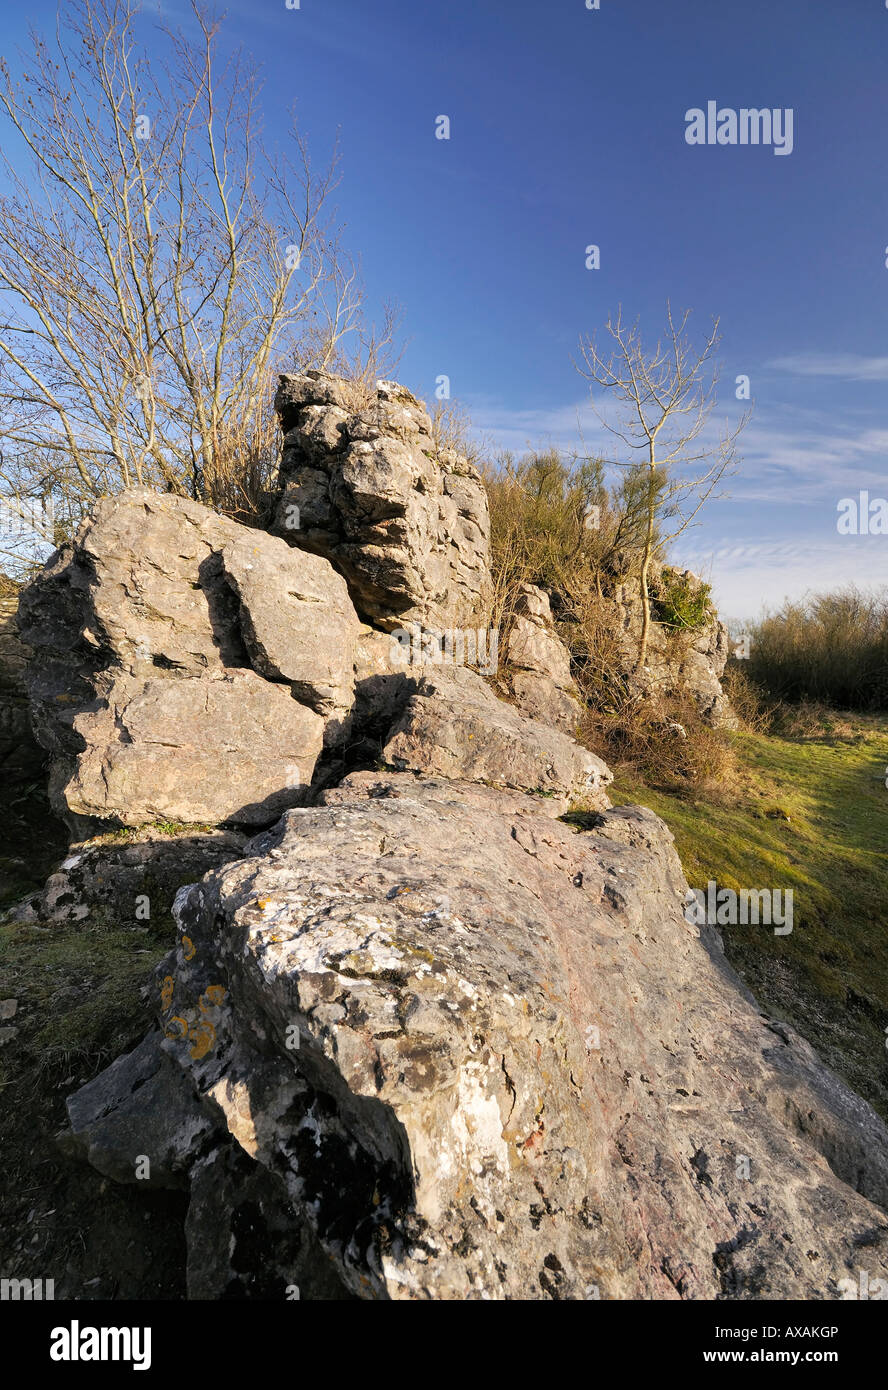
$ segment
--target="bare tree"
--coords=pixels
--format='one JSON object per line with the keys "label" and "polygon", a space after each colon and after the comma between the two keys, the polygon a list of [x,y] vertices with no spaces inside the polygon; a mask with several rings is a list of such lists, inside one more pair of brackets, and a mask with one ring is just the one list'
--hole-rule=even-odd
{"label": "bare tree", "polygon": [[290,154],[265,147],[258,108],[260,85],[256,67],[240,52],[221,58],[218,21],[195,0],[188,34],[161,26],[151,59],[137,37],[137,0],[76,0],[61,7],[52,43],[35,34],[18,82],[0,60],[0,117],[8,195],[0,198],[0,443],[4,456],[0,485],[7,496],[32,495],[35,472],[75,514],[96,497],[136,483],[194,496],[213,505],[242,486],[229,472],[242,451],[265,449],[270,425],[269,380],[282,365],[319,366],[336,358],[342,339],[359,321],[362,299],[356,267],[342,254],[328,202],[336,181],[337,155],[317,174],[294,121],[290,128]]}
{"label": "bare tree", "polygon": [[649,571],[655,544],[667,545],[689,527],[722,479],[735,468],[735,441],[749,418],[748,412],[715,443],[700,438],[714,406],[719,372],[713,357],[719,342],[718,319],[701,346],[695,349],[685,332],[690,311],[676,324],[667,301],[667,331],[651,352],[644,349],[638,323],[626,328],[619,309],[615,322],[610,316],[605,327],[612,341],[609,352],[602,351],[593,337],[581,338],[579,371],[588,380],[613,393],[621,405],[620,425],[610,423],[592,400],[599,419],[630,450],[628,457],[611,461],[627,469],[629,489],[644,519],[639,581],[643,617],[637,666],[644,667],[650,626]]}

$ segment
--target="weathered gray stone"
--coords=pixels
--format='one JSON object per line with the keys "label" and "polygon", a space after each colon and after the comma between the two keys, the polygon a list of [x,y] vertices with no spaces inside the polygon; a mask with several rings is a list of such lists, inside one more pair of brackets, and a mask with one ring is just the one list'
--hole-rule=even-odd
{"label": "weathered gray stone", "polygon": [[531,584],[523,584],[518,596],[506,646],[506,656],[512,693],[520,709],[531,718],[550,724],[571,735],[575,734],[582,714],[579,692],[572,676],[570,652],[554,630],[549,598],[544,591]]}
{"label": "weathered gray stone", "polygon": [[[888,1153],[884,1141],[885,1126],[871,1106],[826,1068],[810,1044],[784,1021],[765,1020],[773,1038],[763,1054],[770,1065],[783,1075],[780,1085],[767,1089],[762,1096],[767,1107],[787,1128],[815,1147],[841,1179],[884,1208],[888,1206]],[[754,998],[725,958],[721,933],[711,925],[700,932],[715,964],[739,993],[755,1006]]]}
{"label": "weathered gray stone", "polygon": [[[642,614],[637,581],[616,583],[608,603],[613,613],[613,630],[622,652],[622,663],[619,672],[630,690],[645,700],[656,700],[661,697],[690,697],[703,719],[717,727],[734,728],[737,722],[722,688],[721,679],[729,653],[727,630],[711,607],[702,626],[698,630],[673,632],[654,620],[650,623],[645,668],[639,673],[637,663]],[[656,563],[652,568],[649,582],[653,593],[663,577],[678,576],[692,591],[704,582],[689,571],[679,571]]]}
{"label": "weathered gray stone", "polygon": [[[340,1284],[360,1299],[834,1299],[863,1264],[872,1278],[888,1276],[888,1226],[885,1217],[888,1130],[788,1030],[768,1024],[732,978],[713,940],[704,944],[682,916],[685,882],[665,825],[639,807],[606,811],[583,833],[544,815],[534,798],[473,785],[365,773],[328,793],[329,805],[292,811],[253,843],[253,856],[212,874],[178,898],[179,945],[162,968],[164,1046],[180,1066],[193,1120],[163,1125],[182,1134],[181,1149],[163,1160],[170,1174],[189,1167],[201,1212],[215,1211],[223,1231],[234,1200],[228,1167],[196,1151],[195,1125],[209,1113],[252,1162],[254,1207],[280,1212],[285,1187],[290,1235],[306,1227]],[[79,1146],[119,1171],[143,1142],[136,1111],[150,1130],[160,1101],[125,1077],[126,1142],[111,1144],[105,1130],[116,1109],[114,1078],[106,1072],[90,1113],[74,1098]],[[228,1266],[197,1215],[189,1221],[189,1283],[212,1291]],[[801,1124],[799,1100],[814,1113]]]}
{"label": "weathered gray stone", "polygon": [[378,729],[385,732],[402,712],[411,694],[415,693],[422,671],[402,661],[398,644],[392,635],[364,627],[355,645],[355,720],[359,727]]}
{"label": "weathered gray stone", "polygon": [[118,680],[107,687],[105,707],[77,715],[73,727],[86,744],[62,790],[66,806],[76,817],[115,820],[130,827],[165,820],[187,823],[267,824],[287,808],[306,800],[314,767],[323,744],[323,717],[295,701],[285,686],[267,682],[250,670],[231,670],[220,675],[125,682]]}
{"label": "weathered gray stone", "polygon": [[110,917],[120,926],[162,922],[171,911],[176,892],[182,886],[240,856],[247,841],[245,834],[231,830],[218,830],[165,833],[144,826],[132,840],[123,840],[116,836],[70,845],[68,855],[39,891],[21,900],[8,915],[9,920],[44,924],[83,921],[97,916]]}
{"label": "weathered gray stone", "polygon": [[581,723],[583,707],[577,698],[542,674],[516,670],[510,674],[511,692],[519,709],[531,719],[548,724],[570,736],[575,736]]}
{"label": "weathered gray stone", "polygon": [[191,1167],[190,1196],[185,1232],[187,1247],[187,1290],[189,1300],[247,1299],[304,1300],[347,1300],[353,1298],[336,1274],[335,1265],[319,1245],[288,1194],[285,1179],[252,1162],[235,1142],[222,1143]]}
{"label": "weathered gray stone", "polygon": [[556,685],[566,690],[575,689],[570,666],[570,653],[553,629],[551,610],[548,596],[536,586],[524,584],[519,594],[506,652],[509,664],[522,670],[547,676]]}
{"label": "weathered gray stone", "polygon": [[135,489],[98,503],[71,544],[57,553],[21,597],[20,624],[32,651],[26,674],[35,733],[51,755],[50,799],[81,839],[98,823],[112,819],[129,826],[156,819],[190,822],[261,824],[304,799],[324,740],[335,741],[346,727],[353,698],[353,646],[359,627],[342,579],[322,558],[295,553],[278,539],[247,528],[186,499]]}
{"label": "weathered gray stone", "polygon": [[354,648],[360,625],[343,579],[320,557],[292,549],[279,539],[247,531],[226,545],[222,553],[223,573],[240,601],[240,626],[253,668],[268,680],[288,682],[295,696],[322,715],[341,721],[348,714],[354,699]]}
{"label": "weathered gray stone", "polygon": [[368,403],[356,400],[353,385],[318,371],[282,376],[276,403],[285,437],[281,466],[282,490],[273,529],[293,546],[327,556],[346,578],[353,601],[363,617],[388,631],[411,621],[434,630],[475,625],[484,620],[490,595],[488,510],[484,485],[476,470],[452,450],[434,450],[429,417],[414,396],[396,383],[380,382]]}
{"label": "weathered gray stone", "polygon": [[427,667],[416,693],[410,697],[403,715],[390,733],[383,755],[395,768],[455,779],[486,782],[493,785],[583,801],[591,810],[609,806],[605,791],[613,776],[602,760],[551,726],[527,718],[497,697],[479,675],[465,668]]}
{"label": "weathered gray stone", "polygon": [[69,1156],[87,1161],[104,1175],[120,1183],[144,1182],[147,1187],[184,1187],[191,1165],[208,1147],[218,1127],[200,1108],[188,1077],[162,1049],[160,1033],[152,1032],[131,1052],[116,1060],[111,1066],[69,1098],[67,1105],[70,1127],[59,1134],[58,1143]]}

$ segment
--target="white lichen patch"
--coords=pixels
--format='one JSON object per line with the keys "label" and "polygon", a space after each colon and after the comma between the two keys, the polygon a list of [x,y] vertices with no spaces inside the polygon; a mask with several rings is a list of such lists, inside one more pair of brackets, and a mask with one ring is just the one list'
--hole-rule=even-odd
{"label": "white lichen patch", "polygon": [[302,1132],[308,1132],[312,1137],[314,1141],[316,1153],[320,1154],[322,1147],[323,1137],[323,1133],[320,1122],[312,1106],[303,1118],[297,1129]]}
{"label": "white lichen patch", "polygon": [[419,1281],[415,1275],[402,1265],[396,1265],[390,1256],[382,1256],[382,1263],[383,1276],[388,1284],[394,1284],[408,1289],[413,1293],[419,1295],[422,1291]]}
{"label": "white lichen patch", "polygon": [[[188,884],[180,887],[176,892],[171,909],[171,914],[177,926],[181,930],[183,925],[182,920],[182,915],[186,901],[194,888],[194,884]],[[204,903],[202,890],[198,890],[197,905],[202,910]]]}
{"label": "white lichen patch", "polygon": [[370,976],[389,970],[403,968],[405,957],[403,952],[395,947],[382,919],[371,914],[357,914],[342,922],[332,919],[321,919],[295,937],[280,943],[281,955],[286,957],[287,969],[318,973],[336,971],[340,963],[348,959],[350,970],[359,969],[360,973]]}
{"label": "white lichen patch", "polygon": [[509,1160],[508,1147],[503,1137],[503,1124],[497,1099],[487,1091],[484,1082],[491,1068],[475,1062],[468,1062],[460,1072],[457,1108],[451,1119],[451,1128],[472,1172],[477,1176],[483,1173],[491,1160],[503,1170],[507,1170]]}

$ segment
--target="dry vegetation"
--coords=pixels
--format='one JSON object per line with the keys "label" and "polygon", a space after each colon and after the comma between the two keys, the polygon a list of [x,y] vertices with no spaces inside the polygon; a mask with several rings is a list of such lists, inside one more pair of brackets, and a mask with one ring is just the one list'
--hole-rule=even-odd
{"label": "dry vegetation", "polygon": [[[626,659],[616,629],[613,584],[637,576],[644,555],[648,517],[643,499],[628,476],[615,488],[606,487],[602,461],[578,457],[567,459],[552,450],[530,454],[519,460],[506,456],[484,470],[491,512],[492,559],[495,588],[493,624],[506,629],[522,583],[538,584],[550,593],[558,631],[570,650],[574,675],[586,703],[579,737],[616,769],[625,769],[653,786],[722,795],[731,781],[734,762],[729,736],[706,725],[688,699],[666,698],[654,705],[626,677]],[[672,643],[685,642],[705,615],[705,607],[671,590],[663,614],[673,625]],[[659,559],[659,544],[655,541],[654,559]]]}
{"label": "dry vegetation", "polygon": [[[5,307],[0,333],[0,500],[14,513],[44,505],[43,542],[50,549],[69,537],[93,501],[135,484],[191,497],[248,524],[261,524],[280,449],[272,395],[280,371],[319,367],[351,376],[357,396],[391,364],[397,312],[387,305],[379,326],[368,322],[358,264],[344,248],[332,198],[338,181],[338,152],[316,164],[294,119],[282,148],[266,145],[260,115],[261,84],[257,66],[243,50],[229,53],[220,40],[221,20],[197,0],[188,34],[157,21],[148,52],[134,0],[81,0],[60,10],[59,31],[48,40],[35,33],[15,68],[0,61],[0,119],[7,189],[0,197],[0,285]],[[0,525],[0,566],[25,575],[34,536],[10,540]]]}
{"label": "dry vegetation", "polygon": [[888,588],[866,594],[852,585],[832,593],[813,595],[800,602],[787,602],[779,611],[752,625],[748,677],[774,702],[787,703],[798,710],[807,705],[866,711],[883,710],[888,706]]}

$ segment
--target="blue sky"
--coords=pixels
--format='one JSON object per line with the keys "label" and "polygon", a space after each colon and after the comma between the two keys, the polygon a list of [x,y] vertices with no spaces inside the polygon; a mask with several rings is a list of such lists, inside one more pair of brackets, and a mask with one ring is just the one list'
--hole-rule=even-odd
{"label": "blue sky", "polygon": [[[708,505],[701,527],[682,538],[675,558],[710,576],[726,615],[742,619],[810,588],[888,582],[888,537],[838,535],[836,502],[863,489],[888,496],[888,341],[888,180],[888,10],[882,0],[748,0],[744,5],[702,0],[603,0],[594,12],[581,0],[303,0],[296,11],[280,0],[238,0],[227,6],[226,34],[264,64],[266,129],[273,140],[293,102],[319,161],[339,130],[343,179],[337,195],[349,247],[360,254],[372,304],[395,298],[402,306],[407,344],[397,376],[428,400],[443,373],[483,434],[501,447],[576,446],[578,414],[588,447],[600,441],[585,386],[572,364],[579,333],[599,331],[618,304],[654,339],[662,325],[666,298],[702,332],[720,315],[722,384],[717,421],[736,417],[735,376],[750,376],[755,413],[741,441],[742,468],[729,484],[731,497]],[[712,99],[721,107],[793,108],[795,148],[785,157],[766,146],[690,146],[685,141],[685,112]],[[10,55],[28,20],[6,13],[2,49]],[[30,0],[28,17],[38,27],[52,24],[55,0]],[[451,140],[435,140],[435,119],[445,113],[451,120]],[[585,246],[600,245],[601,269],[585,269]],[[174,20],[187,11],[178,0],[162,7]]]}

